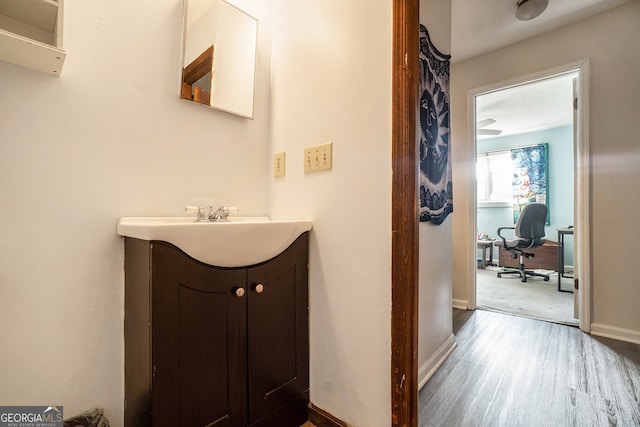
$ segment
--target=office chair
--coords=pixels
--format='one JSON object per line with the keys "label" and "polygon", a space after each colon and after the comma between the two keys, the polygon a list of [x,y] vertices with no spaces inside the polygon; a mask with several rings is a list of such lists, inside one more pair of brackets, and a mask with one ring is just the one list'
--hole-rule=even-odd
{"label": "office chair", "polygon": [[[503,274],[519,274],[522,282],[527,282],[527,276],[534,276],[543,277],[545,281],[549,281],[549,275],[537,273],[531,270],[525,269],[524,258],[530,259],[534,257],[533,253],[527,252],[527,250],[544,245],[545,227],[547,213],[547,209],[546,205],[539,203],[530,203],[523,208],[519,216],[515,226],[503,227],[498,227],[497,232],[500,239],[496,240],[494,244],[511,252],[512,259],[516,259],[519,255],[519,266],[517,269],[504,267],[497,273],[497,277],[501,278]],[[515,230],[516,239],[508,240],[501,234],[502,230],[510,230]]]}

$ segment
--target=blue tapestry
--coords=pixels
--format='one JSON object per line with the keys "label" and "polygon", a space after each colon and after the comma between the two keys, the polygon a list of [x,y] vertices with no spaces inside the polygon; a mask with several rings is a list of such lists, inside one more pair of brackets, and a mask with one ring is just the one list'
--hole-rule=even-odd
{"label": "blue tapestry", "polygon": [[441,54],[432,44],[425,26],[420,25],[420,52],[419,115],[420,126],[419,139],[419,160],[420,222],[430,221],[437,225],[441,224],[453,210],[452,183],[452,172],[449,133],[450,122],[449,115],[449,91],[450,55]]}
{"label": "blue tapestry", "polygon": [[[513,211],[514,223],[516,223],[520,213],[524,206],[533,202],[545,204],[549,208],[548,203],[548,188],[547,184],[548,168],[548,143],[527,147],[510,149],[513,168],[512,186],[513,190]],[[550,224],[549,209],[547,210],[547,225]]]}

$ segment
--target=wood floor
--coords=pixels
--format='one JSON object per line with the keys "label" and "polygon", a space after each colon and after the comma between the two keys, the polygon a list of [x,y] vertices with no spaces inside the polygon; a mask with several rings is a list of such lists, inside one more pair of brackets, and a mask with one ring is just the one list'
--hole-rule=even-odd
{"label": "wood floor", "polygon": [[640,426],[640,345],[591,336],[574,327],[479,310],[473,311],[454,310],[454,331],[459,346],[419,393],[420,406],[419,423],[420,427],[433,426]]}

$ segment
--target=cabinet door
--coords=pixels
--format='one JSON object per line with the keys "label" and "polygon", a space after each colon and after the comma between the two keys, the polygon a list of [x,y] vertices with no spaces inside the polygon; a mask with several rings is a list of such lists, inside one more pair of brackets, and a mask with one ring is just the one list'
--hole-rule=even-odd
{"label": "cabinet door", "polygon": [[[260,419],[260,425],[301,425],[306,419],[306,406],[309,400],[299,399],[309,388],[308,290],[308,234],[304,233],[286,251],[267,263],[248,269],[248,346],[249,422],[254,423]],[[276,413],[288,413],[282,418],[273,418]],[[297,397],[297,403],[288,406]],[[297,417],[303,421],[295,424]],[[262,285],[262,289],[256,289],[257,285]]]}
{"label": "cabinet door", "polygon": [[184,427],[217,426],[247,426],[246,377],[246,295],[236,296],[236,289],[246,287],[246,269],[221,269],[205,265],[187,256],[172,245],[162,242],[154,242],[152,250],[152,346],[153,350],[152,409],[153,426]]}

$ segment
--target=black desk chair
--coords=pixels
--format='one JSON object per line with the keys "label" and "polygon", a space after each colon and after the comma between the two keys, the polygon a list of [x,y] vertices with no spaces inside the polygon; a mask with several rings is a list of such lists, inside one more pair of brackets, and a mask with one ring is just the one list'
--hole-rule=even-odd
{"label": "black desk chair", "polygon": [[[494,245],[501,247],[511,252],[512,259],[516,259],[519,255],[519,268],[516,269],[503,267],[496,275],[500,278],[504,274],[519,274],[522,282],[527,282],[527,276],[534,276],[543,277],[545,281],[549,281],[549,275],[537,273],[531,270],[525,269],[524,258],[530,259],[534,257],[534,254],[526,251],[527,250],[544,245],[545,227],[547,213],[547,209],[546,205],[539,203],[530,203],[524,207],[518,218],[516,225],[508,227],[498,227],[497,232],[500,239],[495,241]],[[502,230],[515,230],[516,239],[508,240],[501,234]]]}

